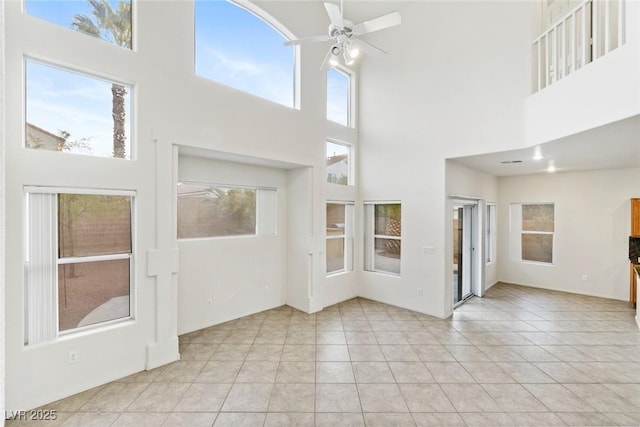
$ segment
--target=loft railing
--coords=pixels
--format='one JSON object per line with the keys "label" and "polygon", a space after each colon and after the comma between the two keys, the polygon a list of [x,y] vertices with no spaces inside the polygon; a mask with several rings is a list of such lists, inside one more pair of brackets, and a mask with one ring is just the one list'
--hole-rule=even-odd
{"label": "loft railing", "polygon": [[561,79],[625,43],[625,0],[586,0],[540,35],[533,43],[532,60],[533,69],[532,87],[534,93]]}

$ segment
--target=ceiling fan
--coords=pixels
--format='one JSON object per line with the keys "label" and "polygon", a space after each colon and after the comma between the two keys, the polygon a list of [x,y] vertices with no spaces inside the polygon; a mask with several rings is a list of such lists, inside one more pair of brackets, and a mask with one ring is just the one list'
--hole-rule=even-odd
{"label": "ceiling fan", "polygon": [[341,1],[341,6],[325,1],[324,6],[329,17],[330,23],[327,35],[323,35],[308,37],[288,41],[283,44],[289,46],[312,42],[319,42],[332,41],[333,43],[323,61],[321,66],[322,70],[330,63],[335,66],[341,56],[346,65],[352,65],[355,59],[362,52],[374,56],[383,56],[386,52],[367,42],[356,37],[395,26],[401,24],[401,16],[397,11],[357,24],[343,17],[343,6]]}

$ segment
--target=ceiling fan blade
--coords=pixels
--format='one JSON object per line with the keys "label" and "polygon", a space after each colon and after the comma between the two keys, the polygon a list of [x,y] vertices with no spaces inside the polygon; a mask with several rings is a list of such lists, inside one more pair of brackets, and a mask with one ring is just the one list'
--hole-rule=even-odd
{"label": "ceiling fan blade", "polygon": [[342,15],[340,8],[338,5],[331,3],[325,2],[324,5],[330,20],[331,24],[332,24],[339,28],[343,28],[344,27]]}
{"label": "ceiling fan blade", "polygon": [[324,58],[322,64],[321,62],[320,70],[324,70],[328,69],[328,65],[331,58],[333,56],[332,51],[332,47],[330,47],[327,52],[327,53]]}
{"label": "ceiling fan blade", "polygon": [[322,35],[320,36],[314,36],[291,40],[284,42],[284,46],[291,46],[309,42],[322,42],[327,41],[331,39],[329,35]]}
{"label": "ceiling fan blade", "polygon": [[388,53],[369,43],[359,39],[351,39],[351,44],[353,47],[358,49],[364,53],[376,57],[378,57],[386,55]]}
{"label": "ceiling fan blade", "polygon": [[354,25],[353,30],[353,35],[360,35],[365,34],[395,26],[401,24],[401,15],[397,12],[392,12],[392,13],[375,18],[371,20],[367,21]]}

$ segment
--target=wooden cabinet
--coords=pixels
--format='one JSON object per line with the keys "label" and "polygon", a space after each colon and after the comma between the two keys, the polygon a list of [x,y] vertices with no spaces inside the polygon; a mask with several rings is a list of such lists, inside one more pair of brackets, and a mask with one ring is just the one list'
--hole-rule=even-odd
{"label": "wooden cabinet", "polygon": [[631,221],[630,236],[640,236],[640,198],[631,198]]}

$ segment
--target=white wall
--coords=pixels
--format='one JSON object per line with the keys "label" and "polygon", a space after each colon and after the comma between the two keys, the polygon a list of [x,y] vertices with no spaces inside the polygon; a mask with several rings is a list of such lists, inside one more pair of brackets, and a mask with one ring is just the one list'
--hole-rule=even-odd
{"label": "white wall", "polygon": [[[630,198],[638,196],[638,183],[640,179],[640,169],[619,169],[584,172],[537,175],[499,178],[498,236],[499,280],[505,282],[622,300],[628,300],[629,282],[628,239],[630,231]],[[509,207],[510,203],[525,203],[529,202],[553,202],[555,206],[555,225],[553,265],[524,263],[509,256]],[[588,281],[581,280],[584,274],[588,275]]]}
{"label": "white wall", "polygon": [[[307,226],[298,232],[300,240],[321,242],[323,233],[322,172],[325,161],[325,74],[317,68],[324,53],[322,45],[301,48],[301,110],[291,109],[194,76],[193,2],[137,2],[135,18],[136,50],[128,51],[22,13],[21,1],[5,1],[6,23],[2,38],[6,43],[5,61],[6,69],[6,196],[6,246],[13,248],[6,256],[7,303],[5,320],[10,326],[6,339],[7,375],[7,410],[32,408],[144,369],[170,362],[178,357],[178,285],[176,276],[178,265],[174,217],[175,169],[176,145],[285,162],[308,168],[307,211],[296,209]],[[24,347],[23,342],[23,185],[44,185],[131,189],[137,191],[136,204],[135,296],[137,301],[135,320],[109,329],[74,335],[40,346]],[[132,138],[137,152],[136,161],[121,161],[23,149],[23,55],[102,77],[130,83],[134,86],[133,107],[134,126]],[[324,31],[326,27],[322,5],[264,2],[261,7],[282,19],[295,32]],[[322,278],[317,272],[309,273],[305,264],[287,276],[294,283],[303,283],[309,276],[313,286],[319,286]],[[313,246],[288,245],[286,259],[308,249],[316,263],[323,255],[320,243]],[[259,304],[238,307],[238,314],[282,303],[284,294],[274,289],[273,297]],[[69,350],[78,350],[79,363],[67,364]],[[319,310],[323,306],[319,301],[308,301],[302,308]],[[179,31],[167,31],[166,22],[180,22]]]}
{"label": "white wall", "polygon": [[181,334],[285,304],[287,220],[287,174],[286,170],[208,159],[180,156],[178,167],[178,181],[277,188],[277,235],[227,237],[178,240],[180,267],[178,278],[178,333]]}
{"label": "white wall", "polygon": [[[365,272],[362,276],[361,296],[443,317],[450,311],[451,301],[446,273],[450,268],[447,230],[449,214],[446,190],[445,158],[513,148],[524,143],[524,100],[529,90],[529,66],[531,5],[526,2],[463,1],[459,2],[412,2],[372,3],[367,6],[367,16],[355,16],[355,20],[369,18],[396,9],[403,15],[402,26],[370,35],[369,40],[390,52],[385,58],[362,61],[360,77],[360,199],[365,200],[400,200],[402,204],[402,277]],[[423,254],[422,246],[435,247],[435,255]],[[423,288],[423,295],[418,297],[418,288]]]}
{"label": "white wall", "polygon": [[[4,60],[0,66],[0,171],[0,212],[0,412],[4,414],[5,404],[5,303],[5,171],[5,120],[4,113],[6,104],[5,101],[5,71]],[[0,28],[4,28],[4,1],[0,5]],[[4,36],[0,41],[0,58],[4,58]],[[0,425],[4,425],[4,420],[1,420]]]}
{"label": "white wall", "polygon": [[[497,177],[470,169],[459,164],[454,161],[448,160],[446,163],[446,191],[448,196],[466,196],[475,198],[479,200],[483,200],[488,203],[497,203],[498,199],[498,181]],[[453,264],[453,247],[452,238],[448,238],[453,235],[453,206],[450,199],[447,210],[446,221],[447,236],[446,243],[447,262],[449,266]],[[494,259],[491,263],[484,263],[484,286],[486,290],[497,282],[498,260]],[[445,280],[451,284],[454,276],[450,267],[445,273]],[[447,292],[453,291],[450,286]],[[483,247],[481,252],[485,253]]]}

